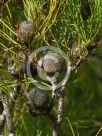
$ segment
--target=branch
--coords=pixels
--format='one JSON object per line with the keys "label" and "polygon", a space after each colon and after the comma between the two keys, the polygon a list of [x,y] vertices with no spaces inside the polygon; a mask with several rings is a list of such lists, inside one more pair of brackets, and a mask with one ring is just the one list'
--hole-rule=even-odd
{"label": "branch", "polygon": [[14,136],[14,130],[13,117],[11,111],[11,106],[10,105],[8,96],[4,93],[3,96],[3,101],[2,99],[3,102],[4,112],[6,119],[7,124],[9,132],[9,136],[11,135]]}
{"label": "branch", "polygon": [[14,136],[14,129],[13,118],[12,111],[15,104],[16,100],[18,96],[18,94],[17,96],[19,89],[20,91],[20,87],[19,84],[15,86],[14,87],[14,91],[13,89],[12,97],[8,97],[6,93],[2,91],[0,91],[0,99],[3,105],[3,111],[1,115],[0,116],[0,134],[1,134],[4,128],[4,127],[6,121],[8,128],[9,132],[9,136]]}
{"label": "branch", "polygon": [[53,130],[52,135],[55,136],[59,136],[59,125],[57,121],[57,117],[52,113],[49,113],[48,116],[52,122],[53,124]]}
{"label": "branch", "polygon": [[64,102],[65,90],[65,86],[62,86],[61,90],[60,91],[58,105],[58,111],[57,120],[58,124],[62,124],[61,123],[63,116],[64,106]]}
{"label": "branch", "polygon": [[102,43],[100,41],[99,43],[99,38],[101,37],[98,37],[94,45],[88,45],[86,48],[88,53],[87,54],[85,57],[79,58],[77,62],[73,65],[71,69],[72,71],[77,69],[83,61],[87,59],[87,58],[95,49],[100,48],[102,47]]}
{"label": "branch", "polygon": [[4,111],[0,116],[0,135],[1,135],[4,128],[5,123],[6,119]]}

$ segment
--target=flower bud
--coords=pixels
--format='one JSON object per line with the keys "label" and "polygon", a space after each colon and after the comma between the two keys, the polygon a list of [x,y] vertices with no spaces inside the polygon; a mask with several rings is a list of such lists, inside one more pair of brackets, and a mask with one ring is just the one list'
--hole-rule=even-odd
{"label": "flower bud", "polygon": [[34,28],[33,23],[32,23],[29,21],[24,21],[19,24],[19,29],[18,33],[19,39],[22,41],[20,42],[24,42],[28,41],[28,39],[32,34],[34,30]]}
{"label": "flower bud", "polygon": [[37,89],[33,90],[35,89],[31,90],[28,94],[28,97],[31,107],[37,110],[46,110],[48,106],[49,101],[49,97],[48,94],[46,94],[43,90]]}
{"label": "flower bud", "polygon": [[41,76],[41,73],[44,77],[46,75],[50,77],[54,76],[56,74],[58,76],[59,76],[59,72],[61,72],[63,68],[64,59],[63,58],[61,55],[55,52],[51,52],[49,51],[44,57],[39,60],[37,68],[38,72],[39,75],[39,72]]}

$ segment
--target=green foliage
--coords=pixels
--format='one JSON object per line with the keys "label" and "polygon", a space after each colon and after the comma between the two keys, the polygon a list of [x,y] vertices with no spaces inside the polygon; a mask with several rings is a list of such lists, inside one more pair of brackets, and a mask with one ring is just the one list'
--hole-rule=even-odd
{"label": "green foliage", "polygon": [[[58,47],[67,53],[69,53],[70,49],[73,44],[77,44],[79,48],[88,46],[93,45],[95,39],[98,33],[102,34],[102,0],[96,0],[94,4],[89,0],[91,11],[91,16],[88,20],[84,21],[81,15],[81,4],[82,0],[52,0],[48,1],[44,0],[23,0],[24,10],[17,6],[16,1],[12,1],[8,0],[4,5],[4,9],[1,17],[0,18],[0,62],[3,57],[4,51],[5,53],[7,49],[10,55],[13,56],[17,65],[17,55],[22,48],[18,35],[16,25],[19,25],[20,22],[24,20],[30,20],[34,25],[34,33],[32,37],[27,46],[32,51],[42,46],[47,45],[52,45]],[[101,81],[102,83],[102,68],[101,70],[102,64],[101,60],[102,58],[102,49],[94,51],[94,52],[75,72],[71,73],[70,79],[66,88],[65,105],[65,113],[63,122],[62,127],[62,136],[79,136],[77,135],[84,136],[102,136],[102,131],[100,131],[99,135],[96,135],[102,125],[102,114],[101,116],[102,110],[101,106],[102,100],[102,94],[101,90],[102,86]],[[51,136],[52,134],[52,125],[47,117],[32,118],[27,112],[27,101],[23,96],[18,98],[16,105],[14,109],[14,118],[16,125],[16,136]],[[9,75],[6,68],[7,64],[0,70],[0,77],[4,76],[4,80],[0,80],[0,90],[5,91],[9,96],[13,86],[16,84],[16,80]],[[7,133],[7,129],[5,126],[5,132],[4,136],[9,135],[5,133]],[[25,81],[29,88],[31,87],[29,82]]]}

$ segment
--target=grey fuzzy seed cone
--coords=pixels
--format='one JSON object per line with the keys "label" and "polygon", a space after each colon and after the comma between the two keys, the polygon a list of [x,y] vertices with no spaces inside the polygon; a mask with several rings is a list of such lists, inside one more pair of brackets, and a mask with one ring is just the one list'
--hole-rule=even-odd
{"label": "grey fuzzy seed cone", "polygon": [[24,42],[25,41],[27,41],[29,36],[33,33],[34,29],[33,23],[32,23],[29,21],[24,21],[20,23],[19,26],[19,34],[18,35],[20,40]]}
{"label": "grey fuzzy seed cone", "polygon": [[30,91],[28,95],[29,100],[31,107],[37,109],[37,110],[46,109],[48,105],[49,99],[49,97],[43,90],[37,89],[34,90],[34,89]]}
{"label": "grey fuzzy seed cone", "polygon": [[64,59],[63,58],[61,55],[55,52],[48,52],[43,58],[43,67],[44,71],[49,75],[52,75],[56,73],[56,72],[60,72],[62,70],[63,66]]}

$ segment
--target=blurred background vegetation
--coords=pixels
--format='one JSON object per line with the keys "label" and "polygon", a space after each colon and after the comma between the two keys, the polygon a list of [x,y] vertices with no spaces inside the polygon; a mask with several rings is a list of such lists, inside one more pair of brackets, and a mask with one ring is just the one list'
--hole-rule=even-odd
{"label": "blurred background vegetation", "polygon": [[[17,33],[18,31],[20,22],[27,20],[31,21],[34,25],[34,31],[33,35],[28,42],[26,46],[32,51],[40,47],[48,45],[55,46],[63,50],[66,54],[70,53],[73,46],[78,46],[80,59],[88,54],[87,49],[86,51],[87,46],[95,46],[97,36],[101,36],[102,32],[102,0],[94,0],[96,1],[89,0],[90,10],[86,13],[88,18],[82,16],[82,6],[87,0],[49,0],[23,0],[23,2],[20,0],[4,0],[2,8],[0,19],[0,61],[2,61],[3,55],[6,51],[7,48],[9,48],[9,53],[16,59],[18,52],[22,50],[22,47]],[[102,109],[101,105],[102,101],[102,50],[100,46],[99,48],[95,49],[92,53],[88,55],[87,59],[82,62],[80,66],[76,70],[71,73],[69,81],[67,84],[66,88],[64,116],[62,127],[61,136],[102,136]],[[16,132],[16,136],[52,136],[52,125],[50,121],[47,117],[41,117],[33,118],[30,114],[26,112],[26,99],[21,97],[17,101],[14,110],[14,117],[17,123]],[[4,80],[0,80],[0,87],[9,94],[12,88],[11,85],[16,83],[16,81],[7,71],[7,64],[5,64],[3,68],[4,69],[0,69],[0,78]],[[8,132],[6,126],[5,127],[4,136],[8,136]],[[82,48],[86,49],[83,54],[80,53]],[[100,39],[100,45],[101,43],[101,38]],[[57,109],[53,109],[56,111]]]}

